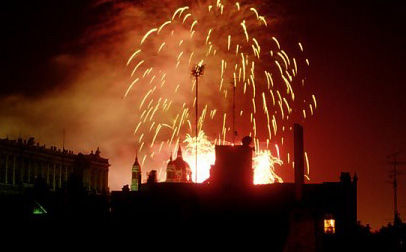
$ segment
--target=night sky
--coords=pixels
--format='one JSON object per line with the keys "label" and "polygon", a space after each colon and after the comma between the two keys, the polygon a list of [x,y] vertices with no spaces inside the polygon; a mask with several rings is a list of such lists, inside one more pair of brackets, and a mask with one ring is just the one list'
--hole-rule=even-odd
{"label": "night sky", "polygon": [[[162,2],[162,8],[171,8],[170,1],[41,1],[11,1],[3,4],[0,12],[1,38],[0,136],[12,138],[34,136],[43,144],[62,146],[62,131],[66,130],[66,146],[76,152],[93,150],[100,146],[102,154],[109,158],[112,165],[110,172],[110,189],[120,189],[123,184],[129,183],[130,169],[135,150],[131,136],[134,123],[131,119],[131,104],[125,104],[121,98],[126,86],[123,81],[127,74],[125,64],[132,47],[130,37],[142,30],[135,20],[143,15],[143,10]],[[305,123],[305,148],[310,155],[311,169],[311,182],[337,181],[341,171],[357,172],[359,177],[358,206],[358,217],[363,224],[370,223],[375,230],[393,219],[393,202],[387,155],[401,150],[400,159],[406,161],[406,104],[404,83],[405,31],[403,24],[405,5],[402,1],[373,1],[358,3],[351,1],[293,1],[265,1],[257,3],[272,17],[276,17],[275,31],[280,39],[301,41],[310,60],[310,69],[308,81],[318,98],[318,109],[315,116]],[[406,176],[401,176],[399,183],[400,194],[399,201],[401,218],[406,216]],[[122,14],[129,6],[136,9],[129,15]]]}

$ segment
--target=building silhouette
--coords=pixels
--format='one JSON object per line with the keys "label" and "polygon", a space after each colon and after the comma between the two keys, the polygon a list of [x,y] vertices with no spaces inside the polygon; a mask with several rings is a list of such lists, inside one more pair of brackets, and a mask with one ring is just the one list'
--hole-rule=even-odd
{"label": "building silhouette", "polygon": [[171,153],[170,159],[167,165],[167,169],[166,172],[167,176],[166,178],[166,182],[188,183],[192,182],[192,172],[189,165],[186,161],[183,160],[181,147],[179,146],[177,153],[177,156],[175,160],[172,160],[172,155]]}
{"label": "building silhouette", "polygon": [[109,163],[107,159],[101,157],[99,149],[89,154],[75,154],[71,151],[54,147],[46,148],[45,145],[41,145],[32,138],[25,140],[19,138],[18,140],[0,139],[0,191],[6,193],[21,193],[26,189],[33,188],[36,181],[40,180],[44,182],[51,191],[56,191],[66,189],[70,179],[76,179],[87,192],[104,193],[108,192],[108,179]]}
{"label": "building silhouette", "polygon": [[[147,227],[176,227],[180,230],[187,230],[189,234],[195,232],[196,236],[208,234],[212,237],[224,237],[224,235],[238,237],[244,234],[241,239],[256,239],[266,234],[266,243],[272,245],[272,251],[336,251],[348,245],[349,238],[356,231],[357,223],[357,177],[343,171],[338,182],[329,182],[318,184],[306,184],[303,179],[304,169],[304,162],[299,160],[303,158],[303,134],[301,125],[295,125],[295,183],[279,183],[260,185],[253,185],[252,160],[253,149],[249,145],[249,141],[245,138],[242,145],[228,146],[216,146],[216,160],[211,169],[210,178],[204,183],[199,184],[175,181],[168,181],[143,184],[140,191],[134,192],[112,191],[111,196],[111,211],[112,223],[120,225],[135,225]],[[211,230],[207,234],[204,230]]]}

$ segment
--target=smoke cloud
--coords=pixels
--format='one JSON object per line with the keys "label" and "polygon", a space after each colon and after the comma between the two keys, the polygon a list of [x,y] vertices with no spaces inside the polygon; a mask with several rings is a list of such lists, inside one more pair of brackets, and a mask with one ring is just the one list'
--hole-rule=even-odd
{"label": "smoke cloud", "polygon": [[[0,136],[12,138],[33,136],[42,144],[62,147],[63,131],[66,131],[65,148],[75,151],[87,153],[100,147],[101,155],[110,159],[109,185],[111,189],[120,189],[122,185],[130,183],[130,168],[134,160],[136,151],[140,146],[139,135],[134,136],[133,132],[140,118],[139,104],[149,87],[145,86],[134,87],[129,91],[127,99],[124,95],[131,81],[130,76],[132,69],[126,66],[127,60],[138,47],[141,39],[151,28],[156,27],[172,17],[173,12],[180,6],[191,5],[190,1],[97,1],[90,4],[86,9],[91,19],[76,37],[60,43],[52,53],[42,58],[42,63],[48,67],[42,68],[40,80],[47,84],[36,84],[38,80],[32,80],[32,84],[28,83],[23,87],[33,91],[35,95],[24,92],[12,92],[4,94],[0,106]],[[179,92],[172,97],[174,106],[181,108],[183,102],[193,103],[193,98],[190,87],[181,86]],[[169,151],[154,154],[156,156],[146,164],[143,175],[145,177],[147,171],[158,166],[162,166],[168,158]],[[229,105],[223,103],[221,99],[209,99],[213,94],[212,89],[202,89],[202,99],[207,99],[210,106],[228,110]],[[192,82],[191,76],[187,73],[181,77],[171,74],[166,78],[171,88],[182,82]],[[182,29],[175,31],[177,36],[187,38],[190,32]],[[220,67],[207,71],[207,76],[219,75]],[[199,10],[200,6],[205,6],[203,2],[193,2],[194,10],[207,11],[206,9]],[[154,48],[158,47],[163,40],[152,40],[148,43]],[[165,57],[161,57],[155,63],[164,69]],[[197,47],[202,45],[189,44],[184,54],[190,53],[191,47]],[[172,119],[176,114],[171,110],[165,116]],[[277,25],[277,18],[272,18],[268,25]],[[145,142],[151,141],[153,133],[144,137]],[[176,45],[167,43],[167,53]],[[189,66],[185,65],[183,71],[190,71]],[[157,92],[155,97],[165,94]],[[158,148],[160,141],[152,147]],[[168,53],[168,59],[175,56]],[[195,36],[206,36],[207,34],[198,34]],[[230,79],[226,79],[225,84],[229,84]],[[35,85],[41,89],[37,93]],[[186,100],[184,94],[191,95]],[[219,89],[216,82],[214,90]],[[170,72],[170,67],[163,70]],[[201,13],[193,13],[199,17]],[[24,76],[24,68],[20,72]],[[228,26],[228,31],[234,28]],[[213,131],[219,131],[217,126]]]}

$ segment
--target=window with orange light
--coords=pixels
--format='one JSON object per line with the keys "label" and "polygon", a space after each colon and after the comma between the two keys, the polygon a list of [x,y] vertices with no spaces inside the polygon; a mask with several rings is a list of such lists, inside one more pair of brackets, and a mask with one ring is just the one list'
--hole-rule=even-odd
{"label": "window with orange light", "polygon": [[325,219],[324,220],[324,233],[329,234],[335,234],[335,219],[331,218],[327,218]]}

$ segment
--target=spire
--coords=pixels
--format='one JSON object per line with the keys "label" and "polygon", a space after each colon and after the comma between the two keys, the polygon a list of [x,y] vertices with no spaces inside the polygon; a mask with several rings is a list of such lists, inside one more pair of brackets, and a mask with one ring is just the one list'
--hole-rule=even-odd
{"label": "spire", "polygon": [[178,149],[177,156],[178,158],[182,158],[182,151],[180,145]]}
{"label": "spire", "polygon": [[135,160],[133,166],[137,166],[136,165],[140,166],[138,160],[138,156],[136,152],[136,155]]}

